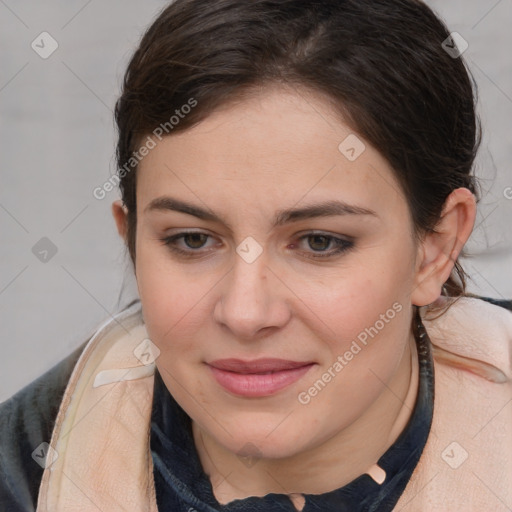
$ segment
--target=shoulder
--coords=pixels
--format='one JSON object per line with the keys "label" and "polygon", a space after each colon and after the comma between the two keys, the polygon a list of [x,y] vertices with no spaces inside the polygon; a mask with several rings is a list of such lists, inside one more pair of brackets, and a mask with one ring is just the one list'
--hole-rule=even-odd
{"label": "shoulder", "polygon": [[476,373],[489,380],[500,383],[512,381],[512,301],[491,299],[484,297],[471,296],[458,299],[451,305],[445,313],[438,317],[426,315],[422,318],[433,345],[434,357],[442,362]]}
{"label": "shoulder", "polygon": [[509,446],[512,433],[512,409],[505,407],[512,400],[512,302],[471,296],[456,300],[444,314],[434,313],[426,315],[430,320],[422,319],[431,340],[435,365],[434,377],[434,408],[430,435],[419,462],[396,508],[408,509],[408,504],[413,500],[413,510],[483,510],[500,509],[498,501],[492,502],[497,495],[503,503],[512,501],[510,478],[512,471],[511,451],[503,447]]}
{"label": "shoulder", "polygon": [[87,342],[78,348],[55,366],[0,405],[0,510],[7,510],[11,512],[31,511],[35,510],[39,485],[44,469],[32,457],[32,453],[43,443],[49,443],[54,424],[67,383],[77,361]]}
{"label": "shoulder", "polygon": [[40,453],[40,460],[44,461],[45,447],[42,443],[49,443],[54,429],[61,402],[74,369],[79,359],[94,338],[105,335],[123,320],[135,315],[138,320],[141,302],[137,299],[126,305],[122,311],[104,323],[74,351],[48,371],[15,394],[8,400],[0,404],[0,512],[35,512],[40,484],[44,469],[37,461]]}

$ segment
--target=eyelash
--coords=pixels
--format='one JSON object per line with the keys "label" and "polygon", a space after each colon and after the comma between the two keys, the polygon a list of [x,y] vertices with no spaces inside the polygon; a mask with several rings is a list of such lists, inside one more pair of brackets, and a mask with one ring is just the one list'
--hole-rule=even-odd
{"label": "eyelash", "polygon": [[[315,259],[327,258],[346,253],[354,247],[354,242],[322,233],[312,232],[302,236],[297,240],[301,241],[308,238],[317,236],[322,237],[335,244],[336,248],[328,252],[313,253],[313,256],[305,256],[306,258]],[[167,237],[160,239],[163,244],[169,248],[174,253],[182,256],[191,257],[201,257],[199,253],[200,249],[196,250],[192,249],[188,250],[179,249],[175,244],[177,240],[182,239],[189,235],[204,235],[211,238],[211,235],[201,232],[191,231],[189,232],[183,232]]]}

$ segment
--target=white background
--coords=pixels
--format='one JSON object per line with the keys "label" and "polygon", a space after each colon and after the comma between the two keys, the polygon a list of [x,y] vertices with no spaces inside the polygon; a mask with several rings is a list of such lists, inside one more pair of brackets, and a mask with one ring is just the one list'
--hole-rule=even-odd
{"label": "white background", "polygon": [[[100,202],[91,193],[115,172],[114,158],[115,136],[112,111],[126,64],[143,31],[165,3],[161,1],[108,0],[24,1],[0,0],[0,141],[1,145],[0,180],[0,402],[59,361],[87,338],[97,326],[136,294],[130,267],[110,214],[110,205],[118,196],[117,189]],[[476,173],[482,178],[483,197],[475,231],[467,247],[474,256],[464,264],[474,278],[469,291],[496,298],[512,298],[512,199],[505,199],[504,191],[512,185],[511,121],[512,117],[512,67],[509,50],[512,46],[512,0],[489,1],[477,0],[427,1],[447,22],[451,30],[459,32],[470,44],[465,56],[479,85],[481,114],[485,135]],[[47,60],[38,57],[30,44],[43,31],[48,31],[60,46]],[[46,263],[40,262],[31,249],[42,237],[48,237],[57,248],[57,253]],[[129,286],[120,298],[123,282]]]}

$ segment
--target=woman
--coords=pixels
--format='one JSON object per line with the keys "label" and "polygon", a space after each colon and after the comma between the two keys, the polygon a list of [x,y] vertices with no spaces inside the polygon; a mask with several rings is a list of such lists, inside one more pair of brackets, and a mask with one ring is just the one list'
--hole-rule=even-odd
{"label": "woman", "polygon": [[471,173],[479,139],[472,82],[447,28],[424,4],[415,0],[371,0],[301,2],[296,0],[220,1],[178,0],[166,8],[147,31],[130,62],[116,108],[118,177],[123,199],[113,204],[113,215],[133,263],[140,299],[100,327],[95,335],[66,360],[2,406],[2,503],[6,510],[68,511],[72,510],[273,511],[507,510],[512,505],[511,316],[511,303],[466,296],[459,257],[475,223],[477,186]]}

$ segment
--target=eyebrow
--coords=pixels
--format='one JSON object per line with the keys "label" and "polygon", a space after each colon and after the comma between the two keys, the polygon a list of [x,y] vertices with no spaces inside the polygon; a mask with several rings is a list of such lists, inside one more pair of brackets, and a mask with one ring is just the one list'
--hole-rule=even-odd
{"label": "eyebrow", "polygon": [[[273,228],[301,220],[322,217],[348,215],[361,215],[378,217],[377,213],[373,210],[355,205],[351,205],[340,200],[331,200],[304,206],[305,207],[287,209],[278,211],[275,216],[272,223]],[[212,212],[201,207],[167,196],[162,196],[154,199],[145,207],[144,212],[157,211],[175,211],[191,215],[203,220],[216,222],[225,224],[230,229],[232,228],[218,216]]]}

